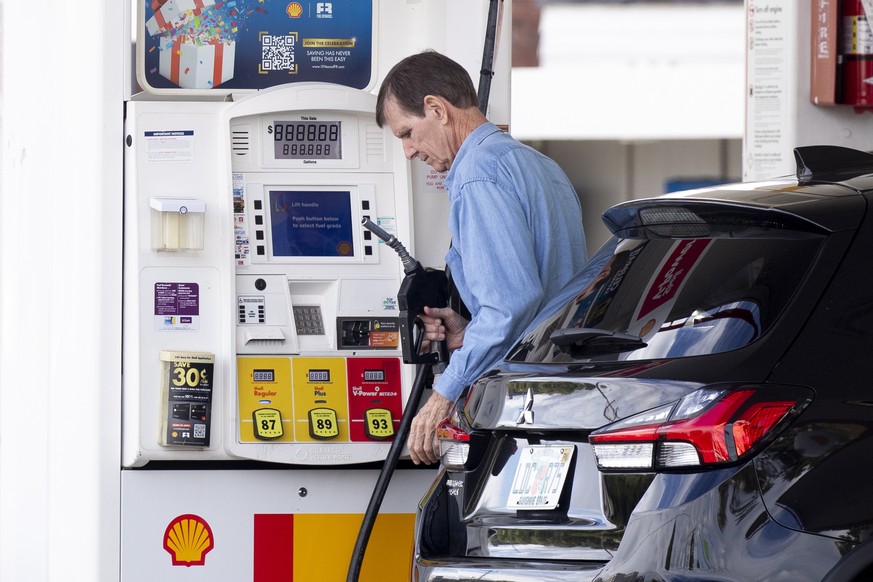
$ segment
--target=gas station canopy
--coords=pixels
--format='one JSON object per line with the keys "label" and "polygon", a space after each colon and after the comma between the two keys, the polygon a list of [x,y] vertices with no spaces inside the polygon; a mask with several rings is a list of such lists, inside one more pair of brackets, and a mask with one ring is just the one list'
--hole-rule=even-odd
{"label": "gas station canopy", "polygon": [[615,140],[624,141],[682,139],[740,139],[743,134],[745,94],[745,35],[742,3],[693,6],[624,4],[620,5],[544,4],[540,22],[539,67],[512,69],[512,133],[518,140]]}

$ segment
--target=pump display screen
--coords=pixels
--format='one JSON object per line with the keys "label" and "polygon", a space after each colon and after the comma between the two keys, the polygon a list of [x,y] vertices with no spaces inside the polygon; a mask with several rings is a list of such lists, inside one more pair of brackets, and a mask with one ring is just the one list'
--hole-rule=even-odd
{"label": "pump display screen", "polygon": [[330,371],[325,369],[320,369],[316,370],[314,369],[308,371],[309,382],[330,382]]}
{"label": "pump display screen", "polygon": [[253,369],[253,381],[258,382],[275,382],[275,374],[273,369]]}
{"label": "pump display screen", "polygon": [[354,256],[353,229],[351,203],[351,193],[347,191],[273,190],[269,192],[269,211],[272,242],[272,255],[278,257],[339,257]]}
{"label": "pump display screen", "polygon": [[272,127],[274,139],[274,155],[276,159],[294,160],[299,159],[330,159],[337,160],[342,159],[341,142],[341,121],[275,121]]}
{"label": "pump display screen", "polygon": [[385,370],[364,370],[364,381],[377,382],[385,382]]}

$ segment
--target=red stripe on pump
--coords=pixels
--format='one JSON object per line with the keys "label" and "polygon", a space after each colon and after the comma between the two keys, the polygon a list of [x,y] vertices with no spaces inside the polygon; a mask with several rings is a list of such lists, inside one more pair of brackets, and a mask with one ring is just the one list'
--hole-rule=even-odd
{"label": "red stripe on pump", "polygon": [[253,582],[293,582],[293,547],[294,537],[293,530],[294,514],[254,514],[253,559]]}

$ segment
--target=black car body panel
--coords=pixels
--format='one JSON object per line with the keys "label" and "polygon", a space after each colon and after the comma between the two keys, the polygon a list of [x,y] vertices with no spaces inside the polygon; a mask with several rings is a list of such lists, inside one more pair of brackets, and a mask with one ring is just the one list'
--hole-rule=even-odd
{"label": "black car body panel", "polygon": [[[668,382],[634,378],[594,377],[568,371],[559,378],[552,376],[504,374],[498,377],[481,379],[475,394],[466,404],[468,422],[473,430],[517,430],[521,424],[525,431],[553,431],[568,427],[590,431],[628,415],[642,412],[668,401],[677,400],[701,385],[697,383]],[[536,412],[521,423],[519,421],[525,411],[531,410],[535,402]]]}
{"label": "black car body panel", "polygon": [[[870,265],[873,254],[873,223],[866,221],[859,231],[837,274],[790,350],[781,360],[771,377],[773,381],[805,384],[818,389],[821,405],[807,411],[794,423],[789,431],[756,461],[768,477],[761,482],[769,512],[785,526],[839,538],[854,544],[868,540],[873,526],[873,507],[869,493],[873,484],[873,464],[860,461],[873,458],[873,379],[870,374],[873,350],[873,276]],[[827,398],[827,389],[839,387],[839,398]]]}
{"label": "black car body panel", "polygon": [[[634,510],[634,517],[614,558],[595,578],[600,581],[644,580],[649,581],[687,580],[786,581],[821,580],[843,552],[837,540],[807,534],[783,527],[770,518],[760,497],[754,468],[747,465],[726,474],[702,475],[659,474]],[[695,490],[707,493],[688,496],[688,492]]]}
{"label": "black car body panel", "polygon": [[[715,187],[621,204],[605,212],[604,220],[615,234],[557,298],[546,307],[500,365],[473,384],[448,420],[464,454],[444,453],[440,476],[422,500],[416,526],[415,580],[595,580],[605,582],[680,580],[863,580],[873,572],[873,502],[868,494],[873,484],[873,374],[867,372],[873,348],[873,219],[867,215],[873,190],[873,155],[837,147],[798,148],[798,178]],[[554,491],[534,497],[545,463],[537,464],[538,453],[553,461],[542,478]],[[710,420],[723,409],[729,420]],[[700,452],[711,439],[713,451]]]}

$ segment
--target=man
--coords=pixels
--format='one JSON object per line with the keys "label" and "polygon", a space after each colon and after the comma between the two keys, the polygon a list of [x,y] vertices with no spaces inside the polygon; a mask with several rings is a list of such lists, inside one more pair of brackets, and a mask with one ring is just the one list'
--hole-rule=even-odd
{"label": "man", "polygon": [[449,308],[427,308],[422,316],[428,340],[446,341],[452,352],[449,364],[435,382],[434,391],[413,420],[407,445],[414,464],[430,464],[439,461],[435,431],[465,387],[499,362],[541,308],[587,260],[579,199],[568,179],[555,162],[506,134],[489,122],[479,110],[476,92],[466,70],[450,58],[430,50],[403,59],[387,75],[377,96],[376,121],[380,127],[387,125],[394,136],[400,139],[407,159],[418,158],[440,172],[448,171],[445,182],[450,201],[449,228],[453,243],[445,258],[459,293],[471,315],[469,322]]}

